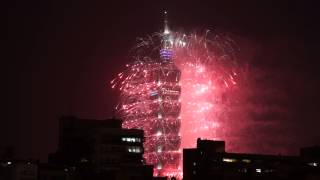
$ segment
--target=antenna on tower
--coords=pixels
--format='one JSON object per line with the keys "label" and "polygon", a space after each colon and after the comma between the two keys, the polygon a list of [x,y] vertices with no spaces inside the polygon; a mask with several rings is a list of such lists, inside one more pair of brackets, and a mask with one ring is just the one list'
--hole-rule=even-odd
{"label": "antenna on tower", "polygon": [[168,12],[166,11],[164,11],[164,34],[169,34],[170,33],[169,29],[167,16]]}
{"label": "antenna on tower", "polygon": [[167,11],[164,11],[164,31],[162,37],[162,46],[160,50],[160,57],[164,60],[166,61],[171,60],[173,55],[172,48],[173,43],[172,36],[171,36],[168,24],[167,15]]}

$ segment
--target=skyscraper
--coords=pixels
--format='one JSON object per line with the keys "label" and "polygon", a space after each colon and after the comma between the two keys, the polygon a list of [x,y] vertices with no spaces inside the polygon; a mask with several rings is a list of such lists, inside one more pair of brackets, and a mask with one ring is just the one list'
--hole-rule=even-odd
{"label": "skyscraper", "polygon": [[125,115],[123,126],[125,128],[136,128],[143,129],[145,133],[145,141],[144,145],[145,151],[144,156],[148,164],[154,165],[154,176],[178,176],[182,172],[179,168],[181,156],[180,147],[181,138],[179,134],[181,122],[180,121],[180,113],[181,105],[179,100],[181,92],[180,82],[180,72],[173,62],[174,55],[172,50],[173,42],[173,37],[168,27],[167,19],[165,17],[164,25],[164,29],[160,36],[161,44],[159,51],[159,59],[156,60],[136,62],[130,69],[130,75],[121,93],[122,103],[121,109]]}

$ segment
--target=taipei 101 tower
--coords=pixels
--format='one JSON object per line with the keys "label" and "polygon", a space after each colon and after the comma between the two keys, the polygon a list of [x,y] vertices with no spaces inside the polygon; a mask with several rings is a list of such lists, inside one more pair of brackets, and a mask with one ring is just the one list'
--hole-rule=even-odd
{"label": "taipei 101 tower", "polygon": [[154,59],[151,61],[142,62],[140,61],[136,63],[131,67],[130,74],[134,74],[126,81],[126,85],[121,92],[122,103],[121,109],[124,119],[123,128],[132,128],[143,129],[145,134],[144,151],[144,156],[147,164],[154,165],[154,176],[181,177],[181,171],[180,167],[181,159],[180,142],[181,144],[180,131],[181,122],[180,115],[181,104],[179,99],[181,94],[180,79],[180,72],[173,62],[174,55],[173,48],[173,35],[169,30],[167,18],[164,19],[164,29],[160,36],[161,44],[159,52],[158,60]]}
{"label": "taipei 101 tower", "polygon": [[[150,135],[154,144],[150,149],[146,147],[146,158],[155,161],[151,163],[155,165],[155,174],[170,176],[176,176],[178,175],[181,156],[179,149],[180,147],[181,139],[179,135],[181,122],[180,115],[181,104],[179,100],[181,92],[180,82],[180,72],[173,62],[173,52],[172,48],[173,44],[173,36],[170,31],[168,26],[168,22],[166,17],[167,13],[165,12],[164,30],[162,36],[160,55],[160,66],[156,73],[156,77],[157,85],[153,94],[157,94],[151,98],[156,99],[155,104],[154,111],[152,115],[154,119],[152,126],[153,131]],[[155,157],[148,158],[148,154]]]}

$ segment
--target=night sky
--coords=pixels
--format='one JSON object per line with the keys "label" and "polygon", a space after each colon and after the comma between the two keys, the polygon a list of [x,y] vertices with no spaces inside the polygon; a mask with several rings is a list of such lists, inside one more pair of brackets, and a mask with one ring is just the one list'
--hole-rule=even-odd
{"label": "night sky", "polygon": [[[111,89],[109,82],[121,71],[130,60],[127,52],[136,44],[136,38],[158,31],[162,28],[162,13],[164,9],[168,10],[171,28],[178,30],[191,31],[208,28],[232,34],[240,48],[239,59],[250,66],[251,71],[256,75],[254,86],[255,91],[252,101],[262,103],[267,107],[276,106],[285,111],[281,114],[267,111],[263,113],[252,114],[253,119],[275,121],[278,126],[277,130],[260,130],[268,139],[283,137],[281,141],[289,154],[296,154],[301,146],[320,144],[320,97],[319,93],[320,87],[318,44],[316,7],[309,3],[289,1],[233,1],[229,0],[213,1],[183,1],[174,3],[169,1],[147,1],[148,3],[133,1],[123,2],[67,0],[37,1],[29,1],[9,2],[7,7],[8,29],[5,55],[1,62],[3,67],[2,98],[4,107],[0,123],[0,148],[14,146],[18,157],[27,158],[46,159],[47,153],[56,151],[58,132],[58,118],[63,115],[73,115],[83,118],[105,119],[111,117],[113,108],[117,102],[117,92]],[[256,133],[260,131],[247,130]],[[272,146],[282,146],[276,143]]]}

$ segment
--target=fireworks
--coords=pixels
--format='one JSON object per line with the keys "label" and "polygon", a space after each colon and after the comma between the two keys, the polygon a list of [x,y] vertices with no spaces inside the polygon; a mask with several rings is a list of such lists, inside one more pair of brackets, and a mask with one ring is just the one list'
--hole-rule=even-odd
{"label": "fireworks", "polygon": [[[123,125],[124,128],[136,128],[144,130],[146,139],[144,145],[145,150],[144,155],[148,164],[155,165],[154,174],[158,176],[178,176],[181,172],[179,168],[180,164],[181,154],[179,149],[181,140],[179,135],[180,131],[180,111],[181,107],[179,98],[181,93],[180,80],[180,72],[173,62],[173,51],[172,37],[167,26],[161,36],[161,45],[158,51],[159,55],[154,59],[149,56],[136,56],[136,60],[132,65],[128,65],[128,70],[125,74],[119,73],[119,79],[125,78],[121,83],[121,102],[119,107],[119,111],[124,120]],[[140,48],[137,48],[138,51],[147,49],[148,41],[142,41]]]}
{"label": "fireworks", "polygon": [[188,36],[177,33],[178,42],[182,41],[182,47],[179,42],[174,50],[175,54],[175,62],[181,71],[182,72],[181,83],[182,92],[181,97],[182,107],[181,111],[182,127],[181,125],[182,148],[188,148],[195,147],[197,138],[218,139],[225,139],[224,133],[220,130],[224,128],[222,122],[224,114],[229,107],[228,96],[236,86],[238,77],[237,66],[235,59],[234,49],[235,49],[233,41],[225,36],[214,34],[212,34],[208,31],[201,36],[194,34]]}
{"label": "fireworks", "polygon": [[139,39],[139,42],[133,52],[133,58],[136,60],[131,64],[127,65],[127,70],[119,74],[118,77],[111,82],[113,88],[119,87],[121,94],[121,99],[117,109],[122,119],[124,119],[123,128],[136,128],[144,130],[146,139],[144,145],[145,151],[144,156],[148,164],[155,165],[154,175],[182,177],[181,162],[181,148],[195,147],[197,137],[212,139],[220,139],[224,138],[222,133],[217,130],[222,127],[221,120],[227,106],[228,100],[225,95],[237,85],[238,74],[236,61],[234,61],[234,45],[233,41],[225,36],[212,33],[208,31],[199,35],[195,33],[188,35],[182,33],[170,31],[165,20],[165,27],[163,33],[155,33],[154,35]]}

